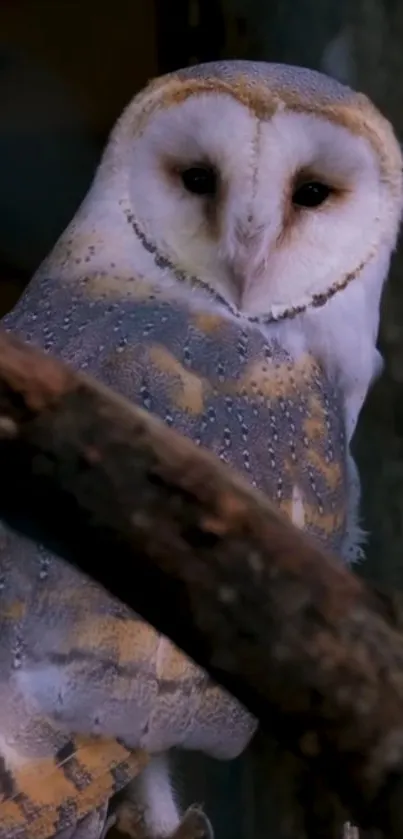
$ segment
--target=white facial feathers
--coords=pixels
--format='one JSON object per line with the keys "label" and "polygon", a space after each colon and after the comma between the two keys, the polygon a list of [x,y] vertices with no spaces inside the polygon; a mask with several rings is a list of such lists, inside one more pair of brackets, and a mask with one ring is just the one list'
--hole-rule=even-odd
{"label": "white facial feathers", "polygon": [[[231,62],[191,68],[155,81],[131,102],[114,128],[92,186],[77,215],[51,255],[45,270],[57,270],[61,280],[79,278],[83,271],[118,273],[120,283],[127,278],[142,277],[188,297],[190,302],[214,305],[203,289],[210,290],[246,319],[251,317],[281,331],[281,341],[289,347],[309,348],[341,378],[347,401],[347,423],[350,436],[369,385],[379,366],[375,349],[380,297],[397,237],[402,209],[402,154],[391,127],[366,98],[324,76],[304,69],[275,65]],[[210,179],[206,195],[188,189],[183,176],[191,167],[204,167]],[[296,193],[309,184],[329,191],[316,206],[305,206]]]}
{"label": "white facial feathers", "polygon": [[[307,303],[371,259],[382,237],[390,196],[376,157],[367,139],[353,134],[346,128],[315,115],[279,109],[270,120],[261,121],[246,107],[229,95],[206,93],[156,113],[134,146],[130,169],[130,199],[145,231],[172,260],[186,272],[200,277],[248,315],[262,315]],[[206,196],[189,193],[183,185],[180,173],[192,166],[204,166],[214,171],[217,181],[215,194]],[[300,207],[293,203],[293,194],[298,185],[316,181],[330,188],[330,196],[319,207]]]}
{"label": "white facial feathers", "polygon": [[[241,313],[266,320],[281,318],[322,304],[359,275],[384,245],[393,250],[402,209],[402,164],[400,150],[389,124],[364,97],[321,75],[298,68],[242,64],[243,75],[237,75],[239,62],[205,66],[159,79],[132,101],[114,128],[93,185],[67,236],[80,229],[79,242],[73,234],[75,252],[89,241],[85,260],[90,271],[119,264],[120,274],[142,274],[167,284],[177,275],[200,280]],[[203,167],[215,182],[206,195],[188,189],[182,176],[191,167]],[[297,191],[309,185],[329,192],[317,205],[298,200]]]}

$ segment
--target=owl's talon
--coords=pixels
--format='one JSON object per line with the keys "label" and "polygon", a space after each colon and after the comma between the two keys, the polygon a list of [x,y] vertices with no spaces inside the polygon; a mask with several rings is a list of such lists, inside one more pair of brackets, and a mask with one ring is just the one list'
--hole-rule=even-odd
{"label": "owl's talon", "polygon": [[[192,805],[185,813],[180,823],[174,832],[168,836],[158,837],[158,839],[214,839],[214,832],[210,821],[200,805]],[[124,801],[120,807],[116,821],[117,835],[122,837],[130,837],[130,839],[155,839],[155,835],[151,836],[145,827],[144,823],[136,809],[130,801]]]}
{"label": "owl's talon", "polygon": [[192,805],[185,813],[179,826],[171,836],[170,839],[214,839],[214,832],[210,821],[207,816],[199,805]]}
{"label": "owl's talon", "polygon": [[359,829],[355,825],[350,822],[346,822],[343,827],[343,839],[359,839]]}

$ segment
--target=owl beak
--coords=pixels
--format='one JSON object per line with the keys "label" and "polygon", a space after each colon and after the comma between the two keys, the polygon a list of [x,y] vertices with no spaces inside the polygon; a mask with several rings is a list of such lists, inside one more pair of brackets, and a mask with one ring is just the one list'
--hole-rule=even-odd
{"label": "owl beak", "polygon": [[232,273],[233,278],[234,300],[235,305],[241,310],[245,312],[249,311],[251,301],[254,296],[256,285],[260,285],[265,268],[264,262],[261,258],[257,265],[252,255],[247,264],[233,268]]}
{"label": "owl beak", "polygon": [[242,309],[244,308],[245,300],[247,299],[249,288],[249,284],[248,277],[247,273],[242,271],[237,270],[233,272],[233,277],[234,301],[237,308]]}
{"label": "owl beak", "polygon": [[234,294],[236,298],[235,304],[241,309],[246,310],[257,283],[260,283],[265,270],[267,253],[266,238],[261,227],[256,230],[249,226],[237,231],[235,252],[231,261]]}

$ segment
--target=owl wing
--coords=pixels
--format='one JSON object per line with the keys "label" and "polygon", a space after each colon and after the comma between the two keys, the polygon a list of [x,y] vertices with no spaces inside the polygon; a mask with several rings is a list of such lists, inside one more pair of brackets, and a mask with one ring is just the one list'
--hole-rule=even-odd
{"label": "owl wing", "polygon": [[211,747],[218,757],[233,757],[243,749],[256,727],[256,722],[231,696],[213,684],[207,675],[151,626],[73,567],[2,527],[0,565],[0,839],[48,839],[72,827],[97,810],[141,772],[151,754],[186,744],[195,731],[201,749]]}
{"label": "owl wing", "polygon": [[[28,726],[43,730],[38,756],[27,756],[17,747],[10,749],[9,745],[0,749],[0,835],[1,839],[48,839],[73,829],[90,815],[99,811],[102,815],[111,797],[140,773],[148,759],[146,753],[140,750],[130,751],[116,740],[103,738],[65,737],[65,744],[55,753],[53,737],[49,736],[49,720],[38,719],[29,721]],[[11,741],[15,732],[10,726],[7,731],[7,738]],[[60,730],[56,736],[60,743],[62,739]],[[86,829],[85,837],[91,838]],[[97,826],[96,839],[99,834]]]}
{"label": "owl wing", "polygon": [[16,538],[14,534],[0,526],[0,839],[47,839],[71,828],[91,813],[104,806],[111,796],[137,776],[149,759],[145,751],[130,749],[113,737],[94,736],[91,732],[75,731],[60,723],[56,713],[47,713],[48,707],[35,701],[33,685],[37,676],[45,690],[49,690],[58,666],[62,667],[68,647],[73,643],[74,631],[70,621],[80,621],[86,600],[89,610],[99,608],[100,604],[96,597],[97,589],[90,584],[81,597],[77,597],[79,575],[70,575],[68,566],[51,557],[27,540]]}
{"label": "owl wing", "polygon": [[[145,622],[67,564],[3,528],[0,569],[0,733],[5,780],[12,773],[0,807],[0,836],[43,839],[95,809],[142,768],[146,753],[161,752],[173,746],[195,749],[226,759],[239,755],[255,731],[256,722],[239,703],[210,681],[206,674]],[[85,370],[155,414],[200,445],[210,449],[270,496],[294,522],[337,551],[343,545],[348,519],[349,477],[342,398],[336,386],[308,353],[292,354],[257,324],[230,315],[208,304],[191,306],[179,295],[150,287],[147,283],[99,275],[88,277],[73,289],[54,280],[35,282],[3,325],[81,369]]]}
{"label": "owl wing", "polygon": [[334,550],[342,554],[349,514],[357,499],[350,497],[355,474],[346,440],[344,399],[337,382],[306,349],[292,352],[281,344],[281,332],[227,312],[214,302],[183,294],[179,287],[160,289],[143,280],[126,280],[106,274],[91,276],[74,288],[44,279],[25,296],[7,323],[24,338],[44,346],[77,368],[86,370],[120,393],[163,419],[167,424],[212,451],[269,496],[296,523]]}

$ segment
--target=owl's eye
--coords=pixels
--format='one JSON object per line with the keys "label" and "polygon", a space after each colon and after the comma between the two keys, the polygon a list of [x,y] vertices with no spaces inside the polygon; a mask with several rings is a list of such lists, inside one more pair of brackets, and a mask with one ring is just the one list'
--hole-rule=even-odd
{"label": "owl's eye", "polygon": [[204,166],[194,166],[181,171],[181,178],[184,186],[187,191],[193,194],[203,196],[214,196],[217,190],[217,175],[215,171],[212,167]]}
{"label": "owl's eye", "polygon": [[309,208],[314,208],[319,206],[324,203],[332,191],[330,187],[323,183],[315,181],[310,182],[306,182],[295,189],[292,198],[293,203],[299,206]]}

